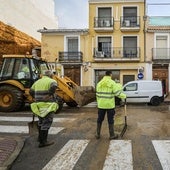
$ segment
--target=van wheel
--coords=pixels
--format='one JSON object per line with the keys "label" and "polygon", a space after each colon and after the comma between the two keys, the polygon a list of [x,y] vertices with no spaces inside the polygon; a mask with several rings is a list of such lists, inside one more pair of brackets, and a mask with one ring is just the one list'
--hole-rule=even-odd
{"label": "van wheel", "polygon": [[155,96],[153,98],[152,96],[150,103],[152,104],[150,105],[157,106],[160,104],[160,100],[159,97]]}

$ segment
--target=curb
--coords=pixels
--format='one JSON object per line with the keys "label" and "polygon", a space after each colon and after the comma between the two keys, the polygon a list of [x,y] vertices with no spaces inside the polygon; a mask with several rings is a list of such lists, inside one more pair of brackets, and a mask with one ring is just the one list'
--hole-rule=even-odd
{"label": "curb", "polygon": [[[25,139],[20,137],[16,137],[10,138],[12,137],[8,137],[4,136],[6,137],[2,137],[0,138],[6,141],[12,141],[16,142],[16,146],[15,146],[13,151],[10,153],[9,157],[7,157],[7,158],[0,166],[0,170],[8,170],[17,157],[21,151],[24,145],[25,141]],[[5,156],[5,154],[7,153],[3,152]],[[7,145],[6,147],[8,147]]]}

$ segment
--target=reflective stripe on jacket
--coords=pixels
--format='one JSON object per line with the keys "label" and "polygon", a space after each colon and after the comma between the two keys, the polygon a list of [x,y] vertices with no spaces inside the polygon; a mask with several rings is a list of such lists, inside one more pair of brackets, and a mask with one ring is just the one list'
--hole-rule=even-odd
{"label": "reflective stripe on jacket", "polygon": [[35,102],[31,104],[31,108],[32,112],[38,116],[43,117],[45,117],[48,113],[52,112],[56,112],[59,107],[59,105],[57,103],[53,102]]}
{"label": "reflective stripe on jacket", "polygon": [[43,76],[43,77],[35,82],[32,86],[30,90],[30,94],[34,97],[36,101],[41,101],[41,102],[45,101],[43,102],[48,101],[53,101],[53,98],[51,97],[49,97],[55,93],[55,89],[57,88],[57,83],[56,81],[52,79],[47,76]]}
{"label": "reflective stripe on jacket", "polygon": [[110,109],[115,108],[115,96],[116,96],[123,99],[127,97],[126,96],[123,92],[122,94],[122,90],[117,86],[116,82],[112,80],[110,76],[104,76],[102,80],[97,84],[96,93],[97,102],[98,108],[105,109]]}

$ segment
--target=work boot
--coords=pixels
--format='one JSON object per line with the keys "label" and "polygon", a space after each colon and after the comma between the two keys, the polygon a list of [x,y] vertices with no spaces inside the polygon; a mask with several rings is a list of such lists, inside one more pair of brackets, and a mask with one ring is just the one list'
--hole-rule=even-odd
{"label": "work boot", "polygon": [[40,148],[43,147],[49,146],[54,144],[54,143],[52,140],[51,142],[47,141],[48,134],[48,130],[40,130],[40,142],[39,146]]}
{"label": "work boot", "polygon": [[118,137],[118,135],[115,135],[114,131],[113,124],[109,124],[109,128],[110,138],[109,137],[110,140],[115,139],[119,138]]}
{"label": "work boot", "polygon": [[102,124],[101,123],[97,123],[97,128],[95,137],[97,138],[95,139],[100,139],[100,135],[101,127]]}

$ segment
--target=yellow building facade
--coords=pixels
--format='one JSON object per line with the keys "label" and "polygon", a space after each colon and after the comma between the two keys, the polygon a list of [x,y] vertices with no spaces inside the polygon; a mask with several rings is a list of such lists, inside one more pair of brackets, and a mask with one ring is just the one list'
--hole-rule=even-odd
{"label": "yellow building facade", "polygon": [[[145,13],[145,0],[125,0],[127,1],[119,0],[89,0],[89,29],[57,29],[39,30],[42,36],[41,56],[49,61],[53,65],[52,68],[56,69],[59,75],[66,75],[80,85],[91,86],[91,85],[95,87],[97,83],[103,76],[108,69],[112,71],[114,79],[120,80],[122,84],[132,80],[143,79],[147,79],[146,70],[150,69],[145,61],[145,23],[144,19]],[[54,64],[55,60],[57,64],[57,68],[55,68]]]}

